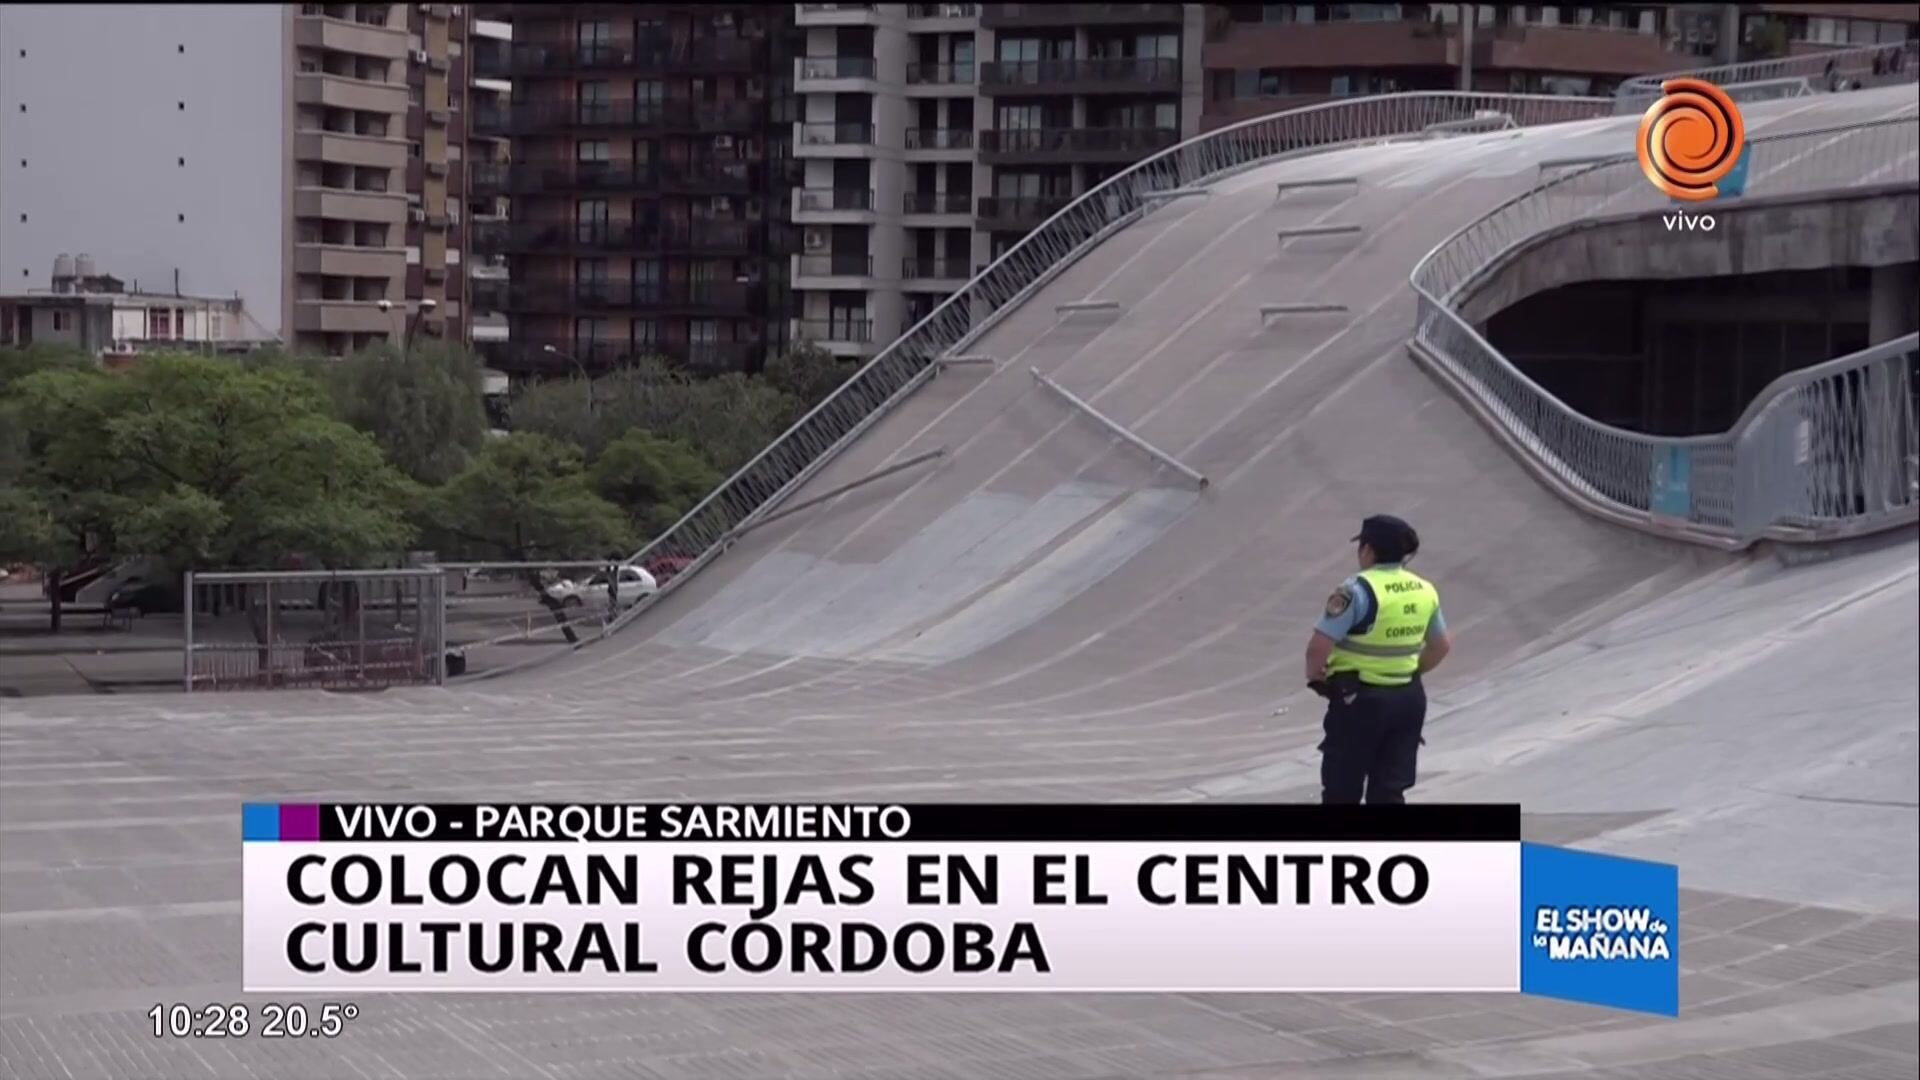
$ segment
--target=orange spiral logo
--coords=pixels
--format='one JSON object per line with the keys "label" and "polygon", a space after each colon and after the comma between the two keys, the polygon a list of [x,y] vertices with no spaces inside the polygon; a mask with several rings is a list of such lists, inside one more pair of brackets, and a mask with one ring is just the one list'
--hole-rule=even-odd
{"label": "orange spiral logo", "polygon": [[1745,141],[1744,121],[1736,104],[1722,89],[1699,79],[1676,78],[1662,83],[1663,96],[1650,105],[1639,126],[1637,154],[1644,173],[1655,186],[1673,198],[1689,201],[1706,201],[1720,194],[1716,183],[1728,175],[1738,163]]}

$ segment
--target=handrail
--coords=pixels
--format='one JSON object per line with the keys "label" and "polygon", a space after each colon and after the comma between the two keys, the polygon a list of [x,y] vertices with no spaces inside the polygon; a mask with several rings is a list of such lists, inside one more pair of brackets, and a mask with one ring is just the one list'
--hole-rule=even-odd
{"label": "handrail", "polygon": [[1435,123],[1471,119],[1489,109],[1509,113],[1518,127],[1608,116],[1612,99],[1432,91],[1337,100],[1252,118],[1190,138],[1142,160],[1102,182],[1057,211],[867,363],[659,536],[633,555],[630,562],[665,556],[695,559],[658,592],[624,614],[608,631],[624,626],[717,555],[738,530],[774,508],[892,406],[937,372],[939,358],[962,350],[1098,242],[1143,214],[1165,204],[1152,194],[1203,184],[1278,158],[1395,137],[1414,137]]}
{"label": "handrail", "polygon": [[1828,50],[1794,56],[1638,76],[1623,81],[1616,91],[1616,113],[1629,113],[1643,110],[1651,99],[1660,96],[1662,82],[1675,78],[1695,78],[1723,87],[1805,78],[1815,90],[1831,89],[1816,82],[1827,74],[1827,65],[1832,64],[1837,75],[1878,77],[1893,73],[1874,70],[1874,60],[1899,57],[1901,74],[1913,73],[1920,65],[1920,43],[1910,41]]}
{"label": "handrail", "polygon": [[[1541,182],[1453,233],[1422,258],[1409,277],[1419,301],[1414,354],[1452,385],[1543,478],[1582,507],[1631,527],[1721,548],[1743,548],[1759,540],[1821,541],[1876,532],[1917,517],[1913,362],[1920,349],[1912,335],[1779,377],[1765,389],[1726,433],[1684,437],[1655,436],[1595,422],[1556,398],[1499,353],[1458,309],[1460,301],[1516,252],[1578,223],[1667,207],[1667,198],[1645,181],[1635,154],[1616,155]],[[1753,139],[1746,196],[1790,196],[1884,187],[1920,179],[1920,127],[1909,115]]]}

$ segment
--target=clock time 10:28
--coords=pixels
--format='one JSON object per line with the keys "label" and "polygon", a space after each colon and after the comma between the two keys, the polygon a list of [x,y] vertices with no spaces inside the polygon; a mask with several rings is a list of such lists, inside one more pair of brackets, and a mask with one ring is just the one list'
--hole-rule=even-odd
{"label": "clock time 10:28", "polygon": [[312,1009],[301,1003],[264,1003],[256,1011],[246,1003],[233,1002],[190,1005],[185,1003],[157,1004],[148,1011],[154,1038],[236,1038],[240,1037],[279,1038],[338,1037],[361,1010],[356,1004],[331,1002]]}

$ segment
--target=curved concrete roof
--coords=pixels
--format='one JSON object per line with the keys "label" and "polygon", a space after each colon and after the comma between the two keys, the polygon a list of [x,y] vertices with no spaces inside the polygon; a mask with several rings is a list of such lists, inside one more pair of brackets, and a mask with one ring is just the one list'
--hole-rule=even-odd
{"label": "curved concrete roof", "polygon": [[[1314,156],[1252,170],[1157,210],[1096,248],[968,351],[999,357],[999,369],[952,368],[886,418],[809,486],[820,492],[938,445],[951,454],[757,531],[612,641],[527,673],[457,689],[348,696],[119,697],[8,702],[0,729],[0,1049],[27,1074],[366,1076],[1389,1077],[1912,1075],[1916,937],[1916,547],[1910,534],[1848,557],[1799,567],[1688,551],[1597,523],[1547,494],[1408,358],[1410,265],[1436,241],[1533,181],[1537,161],[1619,151],[1637,120],[1624,118]],[[366,1022],[319,1057],[278,1057],[239,1043],[215,1057],[138,1035],[153,1000],[229,998],[239,975],[233,802],[245,798],[498,798],[1307,799],[1315,792],[1316,710],[1298,686],[1298,653],[1325,596],[1351,568],[1350,537],[1362,515],[1385,510],[1415,521],[1459,646],[1438,678],[1419,799],[1523,799],[1531,838],[1679,861],[1685,887],[1683,1017],[1674,1023],[1512,998],[1356,996],[378,998],[362,1002]],[[1763,134],[1916,110],[1910,87],[1752,106],[1748,130]],[[1033,367],[1213,479],[1205,492],[1124,445],[1033,383]],[[1259,304],[1339,302],[1350,314],[1259,319]],[[1358,187],[1274,196],[1279,180],[1354,175]],[[1275,242],[1281,227],[1360,223],[1361,235]],[[1123,312],[1056,317],[1056,303],[1119,300]]]}

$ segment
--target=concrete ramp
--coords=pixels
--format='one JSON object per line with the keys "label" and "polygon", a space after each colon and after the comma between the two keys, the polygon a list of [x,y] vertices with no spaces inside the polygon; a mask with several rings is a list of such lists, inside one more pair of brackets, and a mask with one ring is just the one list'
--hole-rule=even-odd
{"label": "concrete ramp", "polygon": [[[1101,244],[966,350],[1002,363],[948,368],[820,473],[796,502],[943,445],[951,453],[757,529],[613,640],[521,675],[443,691],[0,701],[0,1046],[32,1076],[710,1076],[1138,1079],[1912,1077],[1916,1067],[1916,614],[1914,537],[1801,567],[1705,554],[1601,525],[1548,494],[1408,358],[1411,265],[1438,240],[1534,182],[1540,162],[1625,151],[1632,117],[1348,150],[1259,168],[1161,206]],[[137,1034],[153,1001],[229,999],[238,980],[237,814],[241,799],[1168,800],[1312,798],[1319,702],[1300,687],[1300,651],[1326,595],[1351,569],[1358,520],[1383,510],[1416,522],[1459,645],[1433,684],[1434,718],[1416,799],[1523,799],[1529,836],[1681,862],[1683,1018],[1669,1023],[1543,1001],[1482,996],[670,997],[382,998],[318,1059],[228,1039],[219,1057]],[[1911,87],[1752,105],[1749,131],[1785,131],[1916,110]],[[1032,368],[1213,482],[1201,492],[1034,382]],[[1058,318],[1057,306],[1092,299],[1118,303],[1097,317]],[[1361,230],[1277,240],[1279,231],[1347,222]],[[1277,195],[1283,182],[1355,179]],[[1265,317],[1277,303],[1326,309]]]}

